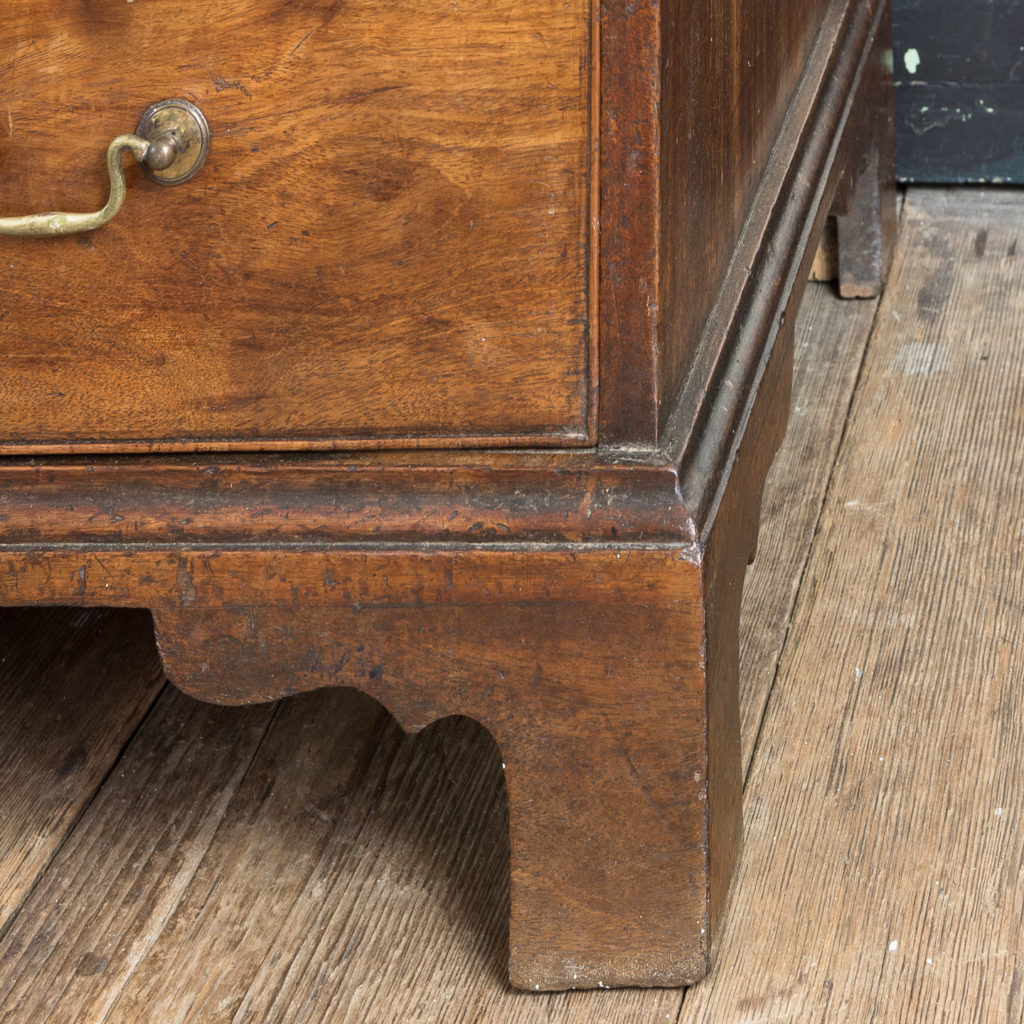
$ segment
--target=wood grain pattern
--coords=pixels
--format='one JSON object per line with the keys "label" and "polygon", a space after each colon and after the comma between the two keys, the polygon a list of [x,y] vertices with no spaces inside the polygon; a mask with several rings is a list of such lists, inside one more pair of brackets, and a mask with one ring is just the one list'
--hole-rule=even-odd
{"label": "wood grain pattern", "polygon": [[[92,1002],[66,988],[78,960],[69,952],[58,966],[46,967],[52,944],[29,945],[17,952],[0,943],[0,986],[17,971],[33,999],[13,1021],[57,1019],[59,1008],[78,1008],[81,1024],[95,1024],[91,1007],[109,1008],[107,1024],[165,1024],[169,1021],[290,1021],[443,1022],[650,1024],[677,1019],[683,994],[675,989],[523,994],[502,985],[507,949],[508,850],[506,797],[499,753],[489,735],[467,719],[449,719],[412,738],[367,715],[368,699],[344,690],[307,695],[275,715],[255,757],[245,739],[249,719],[230,710],[218,716],[219,742],[194,745],[192,769],[197,778],[213,771],[227,749],[248,774],[223,809],[224,820],[195,873],[176,889],[177,902],[162,923],[137,915],[127,945],[144,934],[150,943],[124,979],[109,968],[77,981]],[[810,288],[797,332],[794,404],[789,431],[767,486],[761,549],[748,577],[741,667],[761,670],[775,659],[801,563],[845,414],[873,304],[841,304],[823,288]],[[195,807],[193,794],[149,766],[166,747],[157,737],[169,728],[202,737],[199,707],[190,715],[166,716],[140,732],[78,827],[99,835],[111,831],[118,806],[141,803],[137,830],[152,820],[154,838],[176,814],[175,801]],[[72,899],[90,910],[87,927],[73,933],[69,921],[57,919],[51,941],[84,953],[108,946],[107,922],[96,914],[103,897],[78,859],[89,856],[90,844],[70,844],[51,869],[79,880]],[[42,649],[66,635],[67,624],[39,621],[53,612],[4,610],[0,617],[20,616],[19,639],[7,652]],[[107,898],[126,891],[150,892],[159,880],[158,864],[140,857]],[[239,944],[227,968],[209,970],[228,925]],[[66,670],[40,677],[38,691],[49,699],[62,693]],[[33,934],[31,920],[44,909],[42,899],[22,910],[19,934]],[[0,722],[13,712],[6,675],[0,690]],[[752,749],[757,718],[744,716],[743,749]],[[242,909],[251,905],[261,928],[244,926]],[[41,970],[51,982],[30,987],[28,979]],[[359,784],[346,788],[349,767],[359,773]],[[302,819],[289,809],[289,803],[312,809]],[[304,757],[283,757],[283,750],[309,750]]]}
{"label": "wood grain pattern", "polygon": [[[791,107],[772,167],[761,178],[729,275],[707,329],[713,340],[688,381],[706,394],[690,407],[681,395],[675,431],[657,451],[526,454],[510,458],[468,457],[254,458],[238,462],[152,459],[5,463],[2,604],[144,605],[153,612],[161,652],[174,682],[194,696],[229,703],[267,702],[323,686],[354,686],[376,697],[411,731],[457,713],[471,716],[495,736],[505,765],[511,845],[509,970],[514,984],[529,989],[687,984],[705,975],[718,939],[739,842],[741,774],[737,641],[743,574],[755,547],[761,489],[787,419],[794,314],[833,194],[861,135],[848,132],[865,95],[863,71],[882,46],[882,7],[837,1]],[[218,824],[213,810],[184,855],[191,865]],[[160,922],[172,911],[173,894],[156,896]],[[644,38],[654,21],[643,16],[628,26]],[[230,934],[244,926],[230,907],[223,919]],[[640,222],[633,242],[655,237]],[[416,422],[415,412],[399,407],[401,422]],[[47,361],[24,359],[41,376]],[[99,443],[117,446],[116,430]]]}
{"label": "wood grain pattern", "polygon": [[[662,157],[665,197],[661,210],[661,232],[664,273],[660,282],[659,302],[668,314],[659,352],[659,418],[663,428],[682,383],[694,364],[694,356],[747,216],[752,212],[753,202],[802,74],[810,63],[812,75],[817,71],[818,60],[808,60],[815,42],[827,53],[829,38],[815,39],[821,26],[852,5],[828,0],[790,0],[769,5],[744,3],[739,0],[700,0],[699,4],[675,3],[666,6],[664,26],[669,56],[664,65],[665,95],[665,145]],[[788,152],[780,160],[787,164],[793,160]]]}
{"label": "wood grain pattern", "polygon": [[757,556],[747,575],[741,614],[740,679],[742,758],[745,773],[750,764],[764,711],[774,684],[780,658],[790,632],[790,624],[807,557],[816,530],[878,302],[849,303],[840,301],[828,285],[812,285],[807,288],[797,325],[792,403],[785,441],[775,459],[765,487]]}
{"label": "wood grain pattern", "polygon": [[1021,248],[1024,220],[1017,197],[914,192],[905,207],[901,249],[870,346],[851,418],[746,792],[747,845],[717,984],[696,989],[687,1000],[681,1020],[1018,1020],[1024,1012],[1021,976],[1022,864],[1021,721],[1020,574],[1024,382]]}
{"label": "wood grain pattern", "polygon": [[[185,549],[179,548],[3,550],[4,603],[143,604],[153,612],[162,656],[172,681],[193,696],[234,704],[273,699],[328,685],[357,687],[378,699],[411,731],[453,714],[465,714],[488,728],[502,750],[510,801],[511,864],[510,973],[517,986],[532,989],[686,983],[706,974],[710,959],[710,905],[723,902],[729,874],[710,875],[708,834],[718,837],[717,816],[736,810],[708,777],[707,673],[702,653],[706,601],[701,570],[686,549],[551,547],[526,549],[408,548]],[[736,680],[719,671],[717,700],[735,705]],[[738,474],[734,495],[741,502],[750,484]],[[726,866],[733,858],[724,837],[717,858]],[[732,601],[710,617],[733,615]],[[587,857],[567,858],[566,850],[587,850]],[[750,469],[755,476],[765,468],[761,458]]]}
{"label": "wood grain pattern", "polygon": [[694,526],[678,497],[678,473],[673,465],[624,465],[582,454],[449,453],[441,466],[437,453],[347,454],[343,461],[328,456],[284,458],[211,456],[89,461],[86,473],[77,459],[0,460],[0,517],[6,543],[37,546],[55,535],[77,543],[236,543],[255,534],[282,543],[336,543],[369,538],[374,543],[425,541],[496,543],[600,541],[691,543]]}
{"label": "wood grain pattern", "polygon": [[[728,265],[759,185],[820,27],[828,20],[838,25],[855,6],[846,0],[794,0],[770,5],[702,0],[696,3],[672,0],[666,3],[603,4],[602,18],[611,42],[603,47],[602,98],[602,237],[601,325],[602,343],[601,437],[607,441],[657,444],[682,383],[689,372],[707,319],[725,279]],[[826,32],[819,41],[819,61],[829,63],[833,41]]]}
{"label": "wood grain pattern", "polygon": [[892,35],[890,10],[886,6],[878,32],[882,43],[871,56],[860,87],[862,94],[845,139],[847,172],[843,183],[841,208],[835,210],[838,251],[838,277],[840,294],[845,298],[870,298],[879,296],[889,273],[893,256],[897,210],[893,144],[893,89],[890,40]]}
{"label": "wood grain pattern", "polygon": [[196,181],[169,190],[145,181],[133,167],[125,211],[106,229],[77,239],[0,241],[3,290],[0,431],[4,448],[186,443],[291,444],[422,443],[579,443],[589,437],[588,277],[591,33],[589,1],[466,0],[456,5],[305,2],[221,3],[214,18],[171,0],[133,4],[4,5],[0,18],[5,108],[0,184],[4,213],[102,206],[106,181],[102,156],[111,137],[131,130],[152,101],[182,95],[200,105],[212,125],[209,163]]}
{"label": "wood grain pattern", "polygon": [[166,925],[216,835],[233,794],[246,778],[246,770],[275,712],[270,706],[235,710],[233,719],[224,710],[186,700],[181,694],[169,689],[140,734],[139,741],[152,752],[146,762],[125,764],[114,785],[103,789],[40,885],[36,886],[3,939],[0,961],[0,1003],[5,1021],[104,1020],[136,967]]}
{"label": "wood grain pattern", "polygon": [[849,175],[851,158],[859,158],[858,145],[875,148],[878,141],[863,129],[859,107],[876,95],[874,78],[884,75],[886,5],[859,5],[833,8],[790,112],[778,148],[793,159],[774,160],[764,179],[728,270],[727,279],[706,326],[696,363],[681,391],[663,443],[674,452],[680,471],[680,495],[697,526],[697,536],[706,537],[729,475],[736,437],[741,437],[776,347],[791,342],[791,332],[819,239],[838,190]]}
{"label": "wood grain pattern", "polygon": [[[570,1023],[675,1019],[680,996],[673,990],[525,994],[502,984],[507,956],[508,843],[503,771],[493,739],[467,719],[448,719],[415,738],[404,736],[382,708],[353,691],[327,691],[284,702],[277,710],[210,709],[171,691],[138,734],[0,944],[0,1019],[16,1024],[73,1019],[84,1024],[150,1024],[277,1021],[493,1021],[497,1024],[540,1024],[554,1015]],[[21,618],[21,641],[7,650],[46,650],[56,625],[55,613],[3,611],[0,619]],[[65,681],[59,671],[40,682],[40,693],[62,700]],[[207,776],[225,792],[203,804]],[[11,709],[0,686],[0,718]],[[66,694],[69,702],[82,707],[85,695]],[[122,611],[120,617],[126,634],[134,632]]]}
{"label": "wood grain pattern", "polygon": [[[3,795],[3,812],[0,816],[0,933],[70,832],[165,682],[152,638],[151,616],[144,612],[113,613],[108,610],[80,610],[73,614],[13,609],[0,618],[0,663],[3,667],[4,714],[0,715],[0,791]],[[50,640],[37,648],[27,646],[23,639],[34,632]],[[44,680],[60,677],[59,696],[55,699]]]}
{"label": "wood grain pattern", "polygon": [[838,275],[838,257],[835,218],[831,216],[827,222],[811,269],[810,280],[814,282],[827,282],[836,280]]}
{"label": "wood grain pattern", "polygon": [[745,434],[738,445],[729,479],[711,525],[703,553],[702,594],[705,612],[701,651],[707,674],[708,802],[713,813],[709,816],[707,838],[709,854],[709,915],[712,940],[717,947],[726,913],[731,883],[741,846],[742,822],[742,789],[738,665],[740,610],[747,566],[753,560],[757,545],[762,493],[770,463],[783,438],[789,411],[793,353],[793,329],[791,325],[773,348]]}

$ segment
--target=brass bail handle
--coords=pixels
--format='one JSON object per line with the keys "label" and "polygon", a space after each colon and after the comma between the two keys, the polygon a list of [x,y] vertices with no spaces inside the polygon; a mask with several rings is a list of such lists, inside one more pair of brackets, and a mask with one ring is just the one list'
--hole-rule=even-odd
{"label": "brass bail handle", "polygon": [[134,134],[119,135],[109,145],[106,158],[110,184],[109,199],[100,211],[88,213],[52,212],[0,219],[0,235],[19,236],[57,236],[94,230],[108,223],[120,211],[126,196],[126,184],[122,160],[125,152],[131,152],[148,177],[164,185],[179,184],[194,177],[205,161],[209,146],[209,129],[205,117],[195,105],[185,100],[173,99],[154,104],[145,112]]}

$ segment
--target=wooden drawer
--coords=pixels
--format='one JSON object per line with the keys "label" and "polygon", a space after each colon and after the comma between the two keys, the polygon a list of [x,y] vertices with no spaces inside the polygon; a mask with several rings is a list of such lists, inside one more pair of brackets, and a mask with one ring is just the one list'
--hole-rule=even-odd
{"label": "wooden drawer", "polygon": [[0,154],[0,215],[99,208],[108,189],[103,154],[113,136],[132,131],[146,107],[164,98],[185,97],[199,106],[211,124],[211,156],[196,180],[168,189],[149,181],[128,158],[128,200],[119,216],[100,232],[51,240],[0,238],[0,448],[56,451],[77,448],[415,445],[579,444],[590,440],[589,182],[592,19],[589,0],[511,0],[303,2],[228,0],[210,8],[166,0],[99,4],[13,3],[0,10],[5,113]]}

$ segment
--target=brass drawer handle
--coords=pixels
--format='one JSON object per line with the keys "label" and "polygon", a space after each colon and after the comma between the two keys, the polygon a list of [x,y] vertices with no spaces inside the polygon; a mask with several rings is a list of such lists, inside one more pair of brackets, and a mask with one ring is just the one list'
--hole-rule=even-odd
{"label": "brass drawer handle", "polygon": [[126,186],[122,157],[129,150],[149,177],[164,185],[179,184],[195,176],[204,163],[209,148],[209,129],[205,118],[199,109],[186,100],[167,100],[153,105],[143,115],[135,134],[118,135],[109,145],[106,158],[110,183],[109,199],[101,210],[89,213],[50,212],[0,219],[0,235],[21,236],[57,236],[94,230],[108,223],[120,210],[126,197]]}

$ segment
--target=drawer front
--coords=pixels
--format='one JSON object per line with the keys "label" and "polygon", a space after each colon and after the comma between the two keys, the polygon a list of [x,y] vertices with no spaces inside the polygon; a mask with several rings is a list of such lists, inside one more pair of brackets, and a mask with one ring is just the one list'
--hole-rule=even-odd
{"label": "drawer front", "polygon": [[168,188],[147,180],[127,155],[128,193],[124,208],[108,226],[88,234],[51,239],[0,238],[0,448],[7,451],[156,448],[337,447],[472,444],[577,444],[590,442],[591,315],[588,282],[592,14],[589,0],[346,0],[228,0],[198,6],[174,0],[19,0],[0,9],[5,114],[0,121],[0,215],[100,208],[108,190],[103,154],[112,137],[132,130],[149,104],[175,96],[191,100],[207,115],[212,136],[208,161],[195,180]]}

